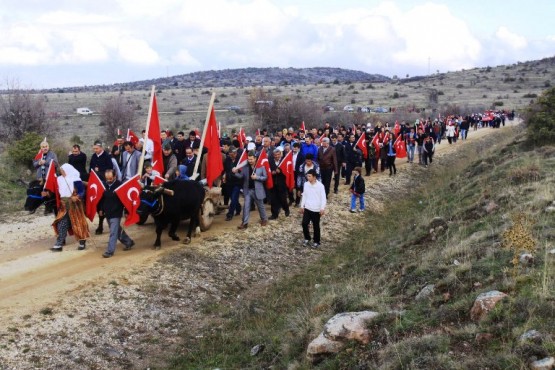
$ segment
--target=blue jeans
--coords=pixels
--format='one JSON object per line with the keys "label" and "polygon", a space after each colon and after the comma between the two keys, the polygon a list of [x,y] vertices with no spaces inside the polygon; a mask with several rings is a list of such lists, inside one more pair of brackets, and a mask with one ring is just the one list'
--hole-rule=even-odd
{"label": "blue jeans", "polygon": [[111,218],[107,219],[109,227],[110,232],[109,236],[108,245],[106,252],[111,253],[109,254],[114,254],[116,248],[116,244],[118,240],[126,246],[130,246],[133,242],[132,240],[121,227],[121,218]]}
{"label": "blue jeans", "polygon": [[406,159],[410,162],[412,162],[414,161],[415,147],[414,145],[408,145],[407,149],[407,155],[408,159]]}
{"label": "blue jeans", "polygon": [[227,214],[228,217],[232,217],[238,212],[240,212],[241,208],[239,201],[241,186],[237,185],[233,185],[230,191],[230,202]]}
{"label": "blue jeans", "polygon": [[351,196],[351,210],[355,210],[356,208],[356,200],[359,199],[360,201],[360,210],[365,210],[364,195],[365,194],[361,194],[357,195],[353,194]]}

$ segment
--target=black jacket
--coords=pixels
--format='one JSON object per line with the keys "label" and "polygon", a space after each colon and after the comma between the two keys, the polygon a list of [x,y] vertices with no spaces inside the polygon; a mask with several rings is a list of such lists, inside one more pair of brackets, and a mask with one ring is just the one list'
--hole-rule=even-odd
{"label": "black jacket", "polygon": [[355,178],[350,187],[351,190],[358,194],[364,194],[365,190],[365,184],[364,179],[361,174]]}
{"label": "black jacket", "polygon": [[121,184],[120,180],[115,180],[112,184],[108,184],[108,183],[104,181],[105,191],[99,203],[99,209],[102,210],[107,219],[114,218],[122,218],[123,214],[124,207],[114,190],[118,188]]}
{"label": "black jacket", "polygon": [[95,167],[98,167],[97,175],[102,179],[104,179],[104,174],[107,169],[113,169],[113,165],[110,154],[105,151],[104,150],[100,156],[95,155],[94,153],[91,157],[90,166],[90,171],[94,171]]}

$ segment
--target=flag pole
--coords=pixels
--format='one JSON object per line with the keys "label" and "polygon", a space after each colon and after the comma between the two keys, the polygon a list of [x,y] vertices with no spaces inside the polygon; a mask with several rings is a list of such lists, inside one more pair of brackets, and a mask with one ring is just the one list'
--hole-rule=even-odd
{"label": "flag pole", "polygon": [[204,142],[207,130],[210,117],[214,103],[216,94],[217,93],[213,92],[210,101],[209,105],[205,122],[205,125],[204,125],[199,148],[199,154],[197,157],[194,168],[191,178],[195,181],[199,173],[197,173],[200,162],[200,158],[201,158],[204,145]]}
{"label": "flag pole", "polygon": [[138,174],[140,179],[144,163],[144,160],[146,149],[148,138],[149,127],[152,113],[152,108],[154,99],[155,89],[155,85],[152,85],[151,93],[150,98],[149,113],[148,111],[146,126],[145,131],[146,137],[142,140],[145,140],[143,142],[142,151],[139,163],[138,170],[137,174]]}

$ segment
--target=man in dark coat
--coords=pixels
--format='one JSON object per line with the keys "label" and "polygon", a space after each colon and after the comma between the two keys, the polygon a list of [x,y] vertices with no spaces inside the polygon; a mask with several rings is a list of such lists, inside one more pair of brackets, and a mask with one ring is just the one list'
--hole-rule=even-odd
{"label": "man in dark coat", "polygon": [[107,169],[113,169],[113,164],[110,155],[104,150],[101,141],[96,141],[93,146],[94,153],[91,157],[90,166],[90,171],[95,171],[101,180],[104,180],[104,174]]}
{"label": "man in dark coat", "polygon": [[116,244],[118,240],[125,245],[123,250],[127,251],[131,249],[135,243],[126,233],[121,226],[121,219],[123,215],[124,206],[117,195],[114,191],[116,189],[122,184],[116,178],[114,169],[108,169],[103,174],[105,190],[99,204],[99,215],[107,218],[110,231],[107,248],[103,255],[104,258],[112,257],[115,252]]}
{"label": "man in dark coat", "polygon": [[318,150],[318,162],[320,166],[320,171],[323,185],[325,189],[326,197],[329,195],[331,182],[332,177],[334,173],[338,173],[337,159],[336,152],[334,148],[330,146],[330,139],[326,137],[327,138],[323,138],[320,148]]}
{"label": "man in dark coat", "polygon": [[71,152],[68,157],[68,163],[72,165],[79,173],[81,181],[88,181],[88,173],[86,169],[87,157],[85,153],[81,152],[79,145],[75,144],[72,148]]}
{"label": "man in dark coat", "polygon": [[330,146],[335,149],[336,156],[337,162],[337,171],[334,172],[334,194],[338,194],[338,188],[340,177],[340,173],[342,169],[346,166],[345,157],[345,149],[342,143],[340,143],[336,134],[331,134],[331,141]]}
{"label": "man in dark coat", "polygon": [[271,215],[270,220],[274,220],[278,218],[280,211],[283,207],[286,218],[290,215],[288,200],[288,190],[286,184],[286,180],[285,176],[278,166],[280,165],[282,157],[282,153],[281,149],[277,148],[273,150],[273,159],[269,160],[270,169],[273,180],[273,187],[268,192],[270,197],[271,207]]}

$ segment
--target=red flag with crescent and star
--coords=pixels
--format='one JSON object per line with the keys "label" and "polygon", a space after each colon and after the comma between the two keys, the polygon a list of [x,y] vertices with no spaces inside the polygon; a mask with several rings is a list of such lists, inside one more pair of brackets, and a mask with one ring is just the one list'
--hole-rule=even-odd
{"label": "red flag with crescent and star", "polygon": [[136,223],[141,219],[137,213],[140,203],[141,185],[139,181],[139,174],[137,174],[118,187],[114,191],[128,212],[128,215],[124,224],[125,226],[129,226]]}
{"label": "red flag with crescent and star", "polygon": [[129,141],[133,143],[133,145],[136,145],[139,141],[139,137],[130,129],[128,129],[126,139],[126,141]]}
{"label": "red flag with crescent and star", "polygon": [[163,157],[162,153],[161,138],[161,132],[158,112],[156,96],[155,93],[152,100],[151,114],[150,119],[150,123],[148,126],[148,138],[152,140],[154,149],[152,155],[152,168],[160,173],[164,173]]}
{"label": "red flag with crescent and star", "polygon": [[376,158],[379,158],[380,156],[379,136],[379,135],[377,132],[371,142],[375,149]]}
{"label": "red flag with crescent and star", "polygon": [[396,157],[399,158],[403,158],[407,157],[407,154],[405,142],[402,138],[401,135],[399,135],[394,143],[394,145],[396,153]]}
{"label": "red flag with crescent and star", "polygon": [[289,190],[293,189],[295,185],[294,176],[293,155],[293,151],[289,151],[282,160],[278,167],[285,176],[286,181],[286,185]]}
{"label": "red flag with crescent and star", "polygon": [[364,159],[367,159],[368,157],[368,149],[366,143],[366,137],[365,133],[362,133],[359,138],[356,144],[356,147],[360,149],[362,151]]}
{"label": "red flag with crescent and star", "polygon": [[264,167],[266,169],[267,179],[265,182],[267,190],[273,188],[273,180],[266,151],[263,149],[260,154],[256,163],[255,169],[256,168]]}
{"label": "red flag with crescent and star", "polygon": [[213,106],[212,107],[205,136],[204,147],[209,150],[204,159],[207,161],[206,172],[207,187],[212,188],[214,180],[221,175],[224,169],[223,167],[219,136],[217,130],[215,110]]}
{"label": "red flag with crescent and star", "polygon": [[98,176],[95,171],[91,171],[87,185],[86,194],[86,208],[85,213],[88,219],[92,222],[96,214],[98,204],[104,193],[105,188],[102,182]]}
{"label": "red flag with crescent and star", "polygon": [[243,149],[246,141],[246,135],[244,130],[242,126],[239,131],[238,137],[239,145],[240,149]]}
{"label": "red flag with crescent and star", "polygon": [[53,161],[51,161],[46,175],[45,182],[43,189],[45,191],[49,191],[55,194],[57,208],[60,209],[61,202],[60,195],[58,189],[58,185],[56,173],[56,167]]}
{"label": "red flag with crescent and star", "polygon": [[300,130],[303,130],[301,131],[306,132],[306,128],[305,123],[303,120],[300,126]]}

